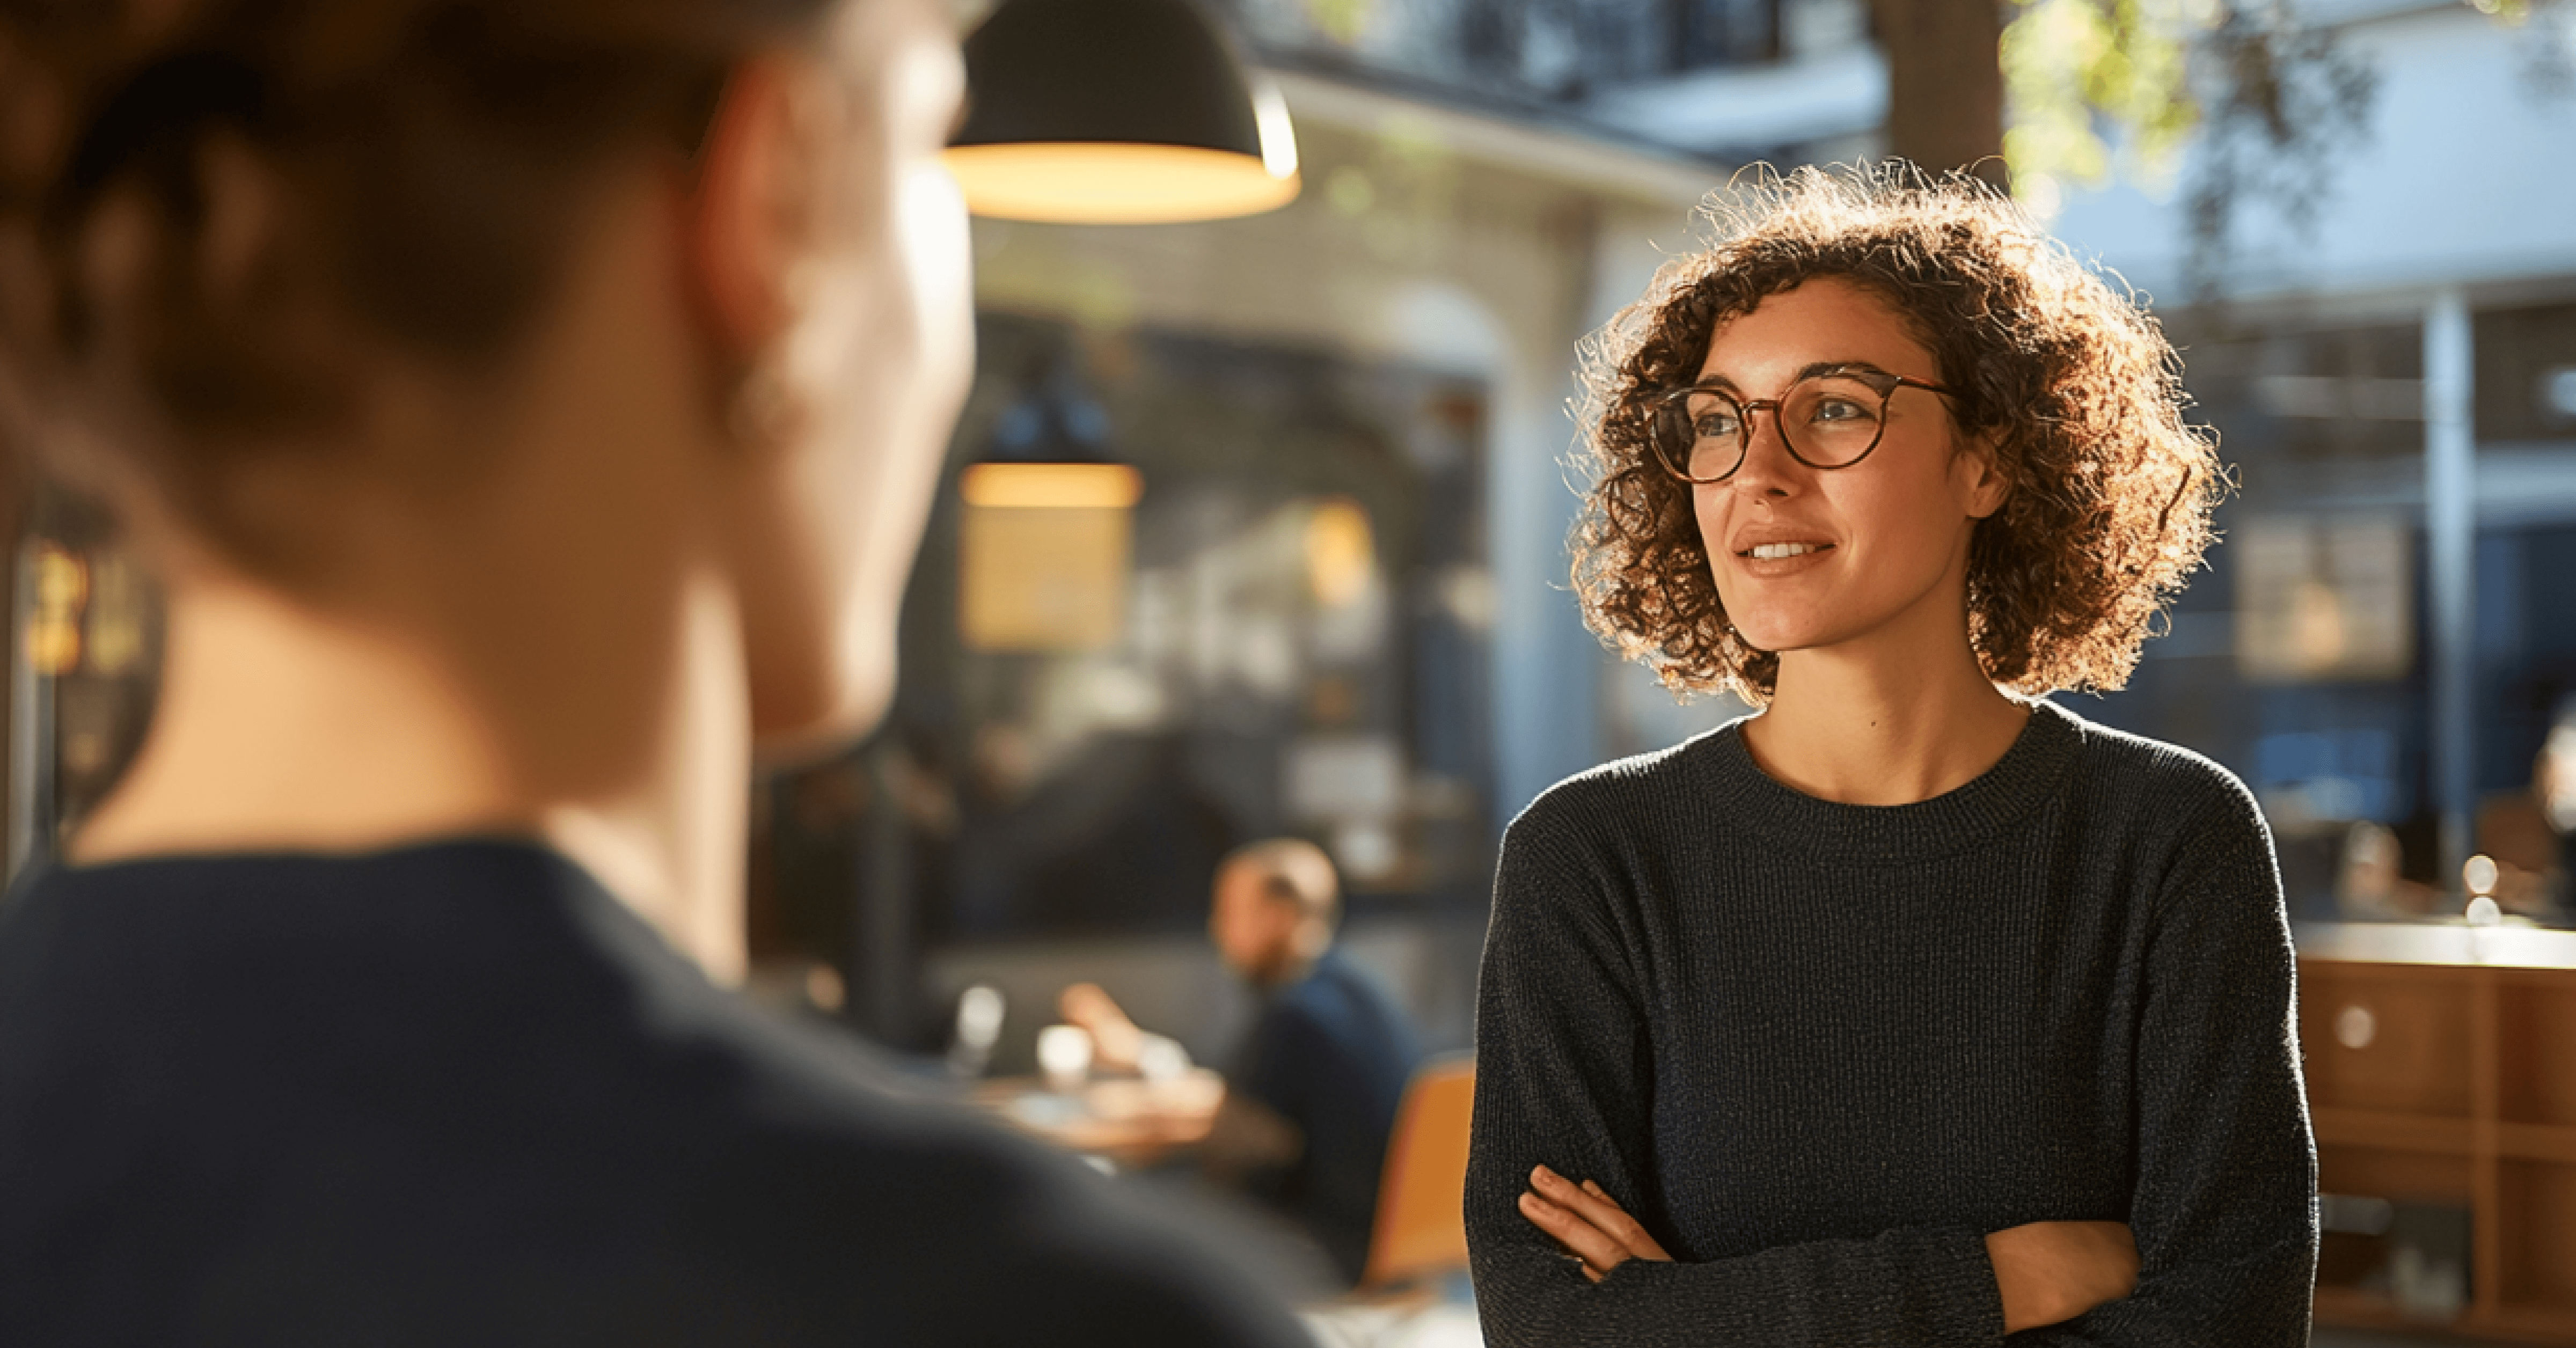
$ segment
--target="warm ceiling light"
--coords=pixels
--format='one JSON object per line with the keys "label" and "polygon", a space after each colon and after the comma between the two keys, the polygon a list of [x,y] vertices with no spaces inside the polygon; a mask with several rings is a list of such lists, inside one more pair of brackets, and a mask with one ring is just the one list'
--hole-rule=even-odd
{"label": "warm ceiling light", "polygon": [[1273,209],[1294,198],[1300,190],[1293,130],[1276,89],[1250,81],[1220,33],[1190,0],[1007,0],[965,43],[972,108],[945,157],[974,213],[1000,218],[1071,223],[1160,223],[1224,218]]}
{"label": "warm ceiling light", "polygon": [[966,467],[959,486],[965,503],[978,507],[1064,509],[1131,508],[1142,494],[1142,477],[1133,467],[1121,464],[983,462]]}
{"label": "warm ceiling light", "polygon": [[1373,533],[1368,515],[1362,506],[1346,498],[1336,498],[1320,503],[1307,520],[1304,540],[1310,587],[1318,600],[1327,607],[1339,607],[1362,596],[1376,572]]}
{"label": "warm ceiling light", "polygon": [[947,162],[973,212],[987,217],[1060,223],[1119,224],[1184,222],[1254,214],[1281,206],[1298,195],[1297,177],[1272,177],[1260,162],[1235,153],[1187,146],[1122,143],[1058,143],[957,147],[948,151]]}

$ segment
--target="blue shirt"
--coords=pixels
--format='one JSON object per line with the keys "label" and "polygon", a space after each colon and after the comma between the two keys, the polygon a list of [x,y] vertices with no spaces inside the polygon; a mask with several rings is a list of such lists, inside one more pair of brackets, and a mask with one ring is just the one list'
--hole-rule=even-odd
{"label": "blue shirt", "polygon": [[1387,1146],[1402,1096],[1419,1056],[1415,1034],[1400,1009],[1378,983],[1336,952],[1327,951],[1300,980],[1278,990],[1265,1002],[1230,1085],[1286,1118],[1302,1132],[1305,1147],[1295,1161],[1259,1186],[1267,1197],[1301,1222],[1347,1276],[1356,1282],[1364,1266]]}

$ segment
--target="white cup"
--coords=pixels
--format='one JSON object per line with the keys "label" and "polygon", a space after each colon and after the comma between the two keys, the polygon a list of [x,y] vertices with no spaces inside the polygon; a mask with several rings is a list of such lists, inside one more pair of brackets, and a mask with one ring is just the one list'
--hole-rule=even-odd
{"label": "white cup", "polygon": [[1080,1090],[1086,1082],[1093,1055],[1093,1042],[1088,1030],[1073,1025],[1059,1024],[1044,1027],[1037,1037],[1037,1054],[1039,1065],[1050,1089],[1067,1094]]}

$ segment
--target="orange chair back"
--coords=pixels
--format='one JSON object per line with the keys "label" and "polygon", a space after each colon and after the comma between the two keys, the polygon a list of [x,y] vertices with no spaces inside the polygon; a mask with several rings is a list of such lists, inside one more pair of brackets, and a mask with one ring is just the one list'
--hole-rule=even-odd
{"label": "orange chair back", "polygon": [[1390,1140],[1362,1287],[1375,1288],[1465,1268],[1467,1261],[1463,1208],[1474,1080],[1472,1057],[1437,1060],[1419,1069],[1409,1084]]}

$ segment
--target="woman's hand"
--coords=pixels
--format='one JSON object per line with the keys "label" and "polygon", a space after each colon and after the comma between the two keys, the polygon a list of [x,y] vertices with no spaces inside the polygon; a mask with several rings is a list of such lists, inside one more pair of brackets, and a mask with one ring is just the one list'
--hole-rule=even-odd
{"label": "woman's hand", "polygon": [[2135,1288],[2140,1262],[2131,1229],[2124,1223],[2104,1221],[2046,1221],[2012,1227],[1984,1237],[2002,1298],[2006,1333],[2064,1322],[2105,1303],[2127,1297]]}
{"label": "woman's hand", "polygon": [[1521,1195],[1518,1208],[1525,1218],[1555,1239],[1581,1262],[1582,1273],[1594,1283],[1601,1282],[1614,1267],[1632,1257],[1670,1263],[1671,1255],[1596,1184],[1588,1180],[1578,1186],[1542,1165],[1532,1170],[1532,1190]]}

